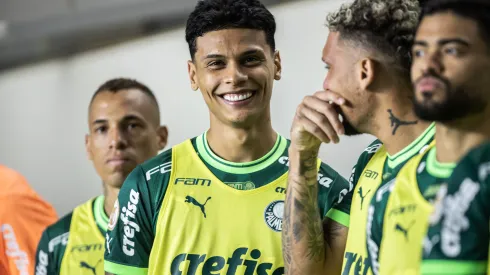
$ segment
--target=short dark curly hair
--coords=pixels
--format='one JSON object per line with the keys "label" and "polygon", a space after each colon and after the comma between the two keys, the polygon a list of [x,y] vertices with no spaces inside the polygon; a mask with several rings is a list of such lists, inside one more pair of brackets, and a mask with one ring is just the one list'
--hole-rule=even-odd
{"label": "short dark curly hair", "polygon": [[123,90],[128,90],[132,89],[137,90],[143,93],[149,97],[152,103],[156,108],[158,115],[157,123],[160,123],[159,120],[160,111],[158,102],[154,94],[150,88],[144,84],[134,79],[126,78],[115,78],[107,81],[98,87],[91,99],[89,106],[89,112],[93,102],[98,94],[102,92],[107,92],[116,93]]}
{"label": "short dark curly hair", "polygon": [[327,16],[327,27],[332,31],[338,31],[342,39],[346,39],[358,46],[375,52],[380,61],[401,73],[406,80],[410,82],[411,50],[418,22],[420,11],[418,0],[356,0],[350,4],[345,4],[337,11]]}
{"label": "short dark curly hair", "polygon": [[194,10],[188,17],[185,33],[186,40],[188,44],[191,57],[193,60],[196,50],[196,41],[198,37],[203,35],[208,32],[226,29],[239,28],[260,30],[265,32],[267,42],[274,53],[275,49],[275,41],[274,37],[276,29],[276,25],[274,17],[266,7],[259,0],[200,0],[197,4]]}
{"label": "short dark curly hair", "polygon": [[460,16],[468,18],[473,20],[477,22],[479,29],[480,34],[485,42],[490,45],[490,1],[486,0],[428,0],[423,6],[421,14],[421,19],[425,16],[430,15],[441,12],[451,11]]}

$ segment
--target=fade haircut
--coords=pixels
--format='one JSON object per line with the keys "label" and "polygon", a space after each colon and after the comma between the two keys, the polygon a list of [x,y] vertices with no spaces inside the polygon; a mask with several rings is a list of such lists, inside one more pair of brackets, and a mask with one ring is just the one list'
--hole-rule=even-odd
{"label": "fade haircut", "polygon": [[93,95],[90,102],[89,107],[89,111],[90,113],[91,106],[97,95],[103,92],[117,93],[124,90],[136,90],[143,93],[150,98],[152,103],[156,109],[158,117],[156,121],[159,125],[160,121],[160,111],[158,102],[154,94],[147,86],[140,82],[136,80],[127,78],[116,78],[107,81],[100,86],[98,88]]}
{"label": "fade haircut", "polygon": [[431,0],[424,4],[421,15],[421,19],[426,16],[441,12],[445,12],[449,11],[454,13],[460,16],[476,21],[479,31],[480,35],[487,45],[490,45],[490,1],[486,0]]}
{"label": "fade haircut", "polygon": [[340,33],[341,39],[349,42],[356,47],[363,48],[373,53],[375,59],[383,64],[391,70],[395,70],[405,83],[410,84],[411,49],[419,19],[420,9],[419,4],[417,0],[356,0],[350,4],[343,4],[339,10],[328,15],[326,24],[330,31],[335,31]]}
{"label": "fade haircut", "polygon": [[185,33],[186,40],[188,44],[191,57],[193,60],[197,49],[196,44],[196,39],[208,32],[235,28],[260,30],[265,32],[266,41],[271,48],[272,54],[275,50],[275,41],[274,37],[276,29],[275,19],[268,9],[258,0],[200,0],[197,4],[194,10],[188,17]]}

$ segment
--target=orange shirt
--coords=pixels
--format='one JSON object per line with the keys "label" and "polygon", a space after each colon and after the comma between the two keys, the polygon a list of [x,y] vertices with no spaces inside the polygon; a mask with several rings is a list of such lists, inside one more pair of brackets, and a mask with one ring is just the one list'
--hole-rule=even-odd
{"label": "orange shirt", "polygon": [[29,185],[24,177],[17,172],[4,166],[0,165],[0,275],[30,275],[34,274],[34,268],[36,248],[42,233],[45,228],[57,220],[57,216],[53,207],[42,199]]}

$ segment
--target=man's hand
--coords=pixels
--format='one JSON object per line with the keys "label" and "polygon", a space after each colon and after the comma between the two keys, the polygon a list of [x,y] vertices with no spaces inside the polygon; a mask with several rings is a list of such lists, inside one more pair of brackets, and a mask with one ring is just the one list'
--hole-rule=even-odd
{"label": "man's hand", "polygon": [[291,136],[292,146],[299,151],[317,151],[322,142],[328,143],[332,140],[335,144],[339,142],[339,135],[344,134],[344,128],[339,118],[339,115],[335,108],[334,104],[341,105],[345,104],[345,99],[330,91],[320,91],[311,96],[306,96],[298,107],[294,119],[291,130]]}

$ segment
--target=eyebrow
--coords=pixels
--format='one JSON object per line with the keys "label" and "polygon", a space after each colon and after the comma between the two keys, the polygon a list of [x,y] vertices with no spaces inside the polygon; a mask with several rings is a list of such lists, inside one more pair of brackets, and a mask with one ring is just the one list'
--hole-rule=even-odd
{"label": "eyebrow", "polygon": [[[248,50],[240,54],[240,56],[250,55],[257,54],[262,54],[264,53],[260,50],[254,49],[250,50]],[[210,54],[203,57],[202,60],[218,58],[225,58],[225,56],[220,54]]]}
{"label": "eyebrow", "polygon": [[[139,117],[135,115],[127,115],[123,117],[122,120],[123,121],[136,120],[141,121],[143,120]],[[97,119],[93,121],[92,124],[101,124],[106,123],[109,121],[106,119]]]}
{"label": "eyebrow", "polygon": [[[454,43],[466,46],[467,47],[471,46],[470,45],[468,42],[462,39],[458,38],[449,38],[447,39],[441,39],[437,41],[437,43],[439,46],[443,46],[450,43]],[[414,47],[415,45],[422,46],[428,46],[428,44],[426,41],[422,41],[418,40],[413,43]]]}

